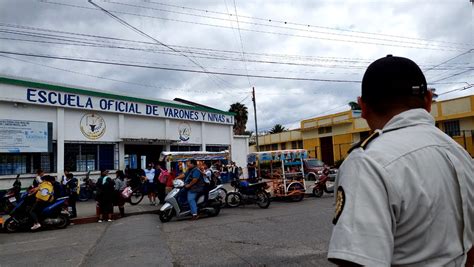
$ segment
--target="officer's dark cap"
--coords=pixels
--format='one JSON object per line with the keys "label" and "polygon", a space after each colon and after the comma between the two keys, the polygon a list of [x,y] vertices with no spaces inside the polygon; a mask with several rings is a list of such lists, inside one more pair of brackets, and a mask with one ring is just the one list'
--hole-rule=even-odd
{"label": "officer's dark cap", "polygon": [[388,55],[387,56],[379,59],[370,64],[365,73],[362,80],[362,100],[370,100],[385,99],[393,97],[424,96],[427,90],[427,83],[424,74],[417,64],[408,58],[399,57]]}

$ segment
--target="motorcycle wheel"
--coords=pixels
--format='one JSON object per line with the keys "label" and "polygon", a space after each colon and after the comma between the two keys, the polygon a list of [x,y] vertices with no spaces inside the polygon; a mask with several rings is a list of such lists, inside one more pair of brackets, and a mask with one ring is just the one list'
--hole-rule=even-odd
{"label": "motorcycle wheel", "polygon": [[218,193],[217,200],[220,201],[221,205],[221,208],[224,208],[226,206],[226,202],[227,190],[223,188],[220,188],[218,191]]}
{"label": "motorcycle wheel", "polygon": [[213,209],[213,210],[214,211],[209,213],[209,217],[215,217],[219,215],[221,208],[221,207],[216,205]]}
{"label": "motorcycle wheel", "polygon": [[270,197],[268,193],[264,192],[259,192],[257,195],[257,204],[260,208],[265,209],[269,207],[270,203]]}
{"label": "motorcycle wheel", "polygon": [[170,209],[162,212],[160,210],[159,214],[159,218],[162,223],[165,223],[170,221],[174,215],[174,209]]}
{"label": "motorcycle wheel", "polygon": [[235,192],[231,192],[227,194],[226,198],[226,202],[227,206],[231,207],[232,208],[240,206],[241,202],[241,196],[239,193]]}
{"label": "motorcycle wheel", "polygon": [[319,188],[316,188],[316,186],[313,190],[313,196],[320,198],[322,197],[324,192],[323,189]]}
{"label": "motorcycle wheel", "polygon": [[88,201],[91,197],[91,193],[87,190],[81,190],[78,197],[78,200],[82,202]]}
{"label": "motorcycle wheel", "polygon": [[56,225],[54,226],[59,229],[63,229],[67,227],[70,223],[69,217],[63,214],[60,214],[58,217],[61,221],[62,222]]}
{"label": "motorcycle wheel", "polygon": [[129,203],[132,205],[137,205],[143,200],[144,196],[144,195],[141,190],[140,190],[136,189],[138,190],[133,191],[131,197],[130,195]]}
{"label": "motorcycle wheel", "polygon": [[4,228],[7,233],[12,233],[17,232],[20,227],[20,226],[16,221],[11,218],[10,218],[6,220],[4,224]]}

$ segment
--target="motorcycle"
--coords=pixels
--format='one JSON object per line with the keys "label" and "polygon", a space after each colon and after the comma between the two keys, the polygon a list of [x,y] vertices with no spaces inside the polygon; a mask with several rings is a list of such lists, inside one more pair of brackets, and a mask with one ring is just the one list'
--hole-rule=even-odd
{"label": "motorcycle", "polygon": [[231,184],[236,190],[233,192],[229,192],[226,197],[226,202],[227,206],[232,207],[237,207],[243,204],[257,204],[260,208],[265,209],[269,207],[270,203],[270,194],[265,190],[269,188],[267,182],[259,182],[252,184],[245,181],[240,181],[232,181]]}
{"label": "motorcycle", "polygon": [[324,193],[333,194],[334,192],[334,181],[335,180],[331,181],[330,170],[329,168],[325,168],[319,176],[320,177],[316,180],[315,185],[313,189],[313,196],[318,197],[318,198],[322,197]]}
{"label": "motorcycle", "polygon": [[20,199],[21,183],[19,180],[19,174],[18,174],[12,188],[11,188],[1,197],[0,202],[0,211],[4,213],[9,213],[16,205],[19,199]]}
{"label": "motorcycle", "polygon": [[[160,221],[164,223],[170,221],[173,217],[182,218],[187,217],[192,215],[190,211],[189,204],[184,204],[180,203],[179,199],[180,193],[184,188],[184,182],[178,179],[173,182],[173,190],[169,192],[165,199],[165,204],[160,208],[159,215]],[[209,191],[207,202],[204,195],[198,195],[197,200],[198,209],[200,214],[206,214],[211,217],[217,216],[220,212],[222,204],[219,197],[219,189],[222,188],[222,185],[218,185],[213,189]]]}
{"label": "motorcycle", "polygon": [[87,176],[83,179],[83,183],[80,186],[80,190],[78,198],[79,201],[84,202],[89,200],[90,199],[95,199],[96,189],[95,181],[89,178],[90,172],[90,171],[85,175]]}
{"label": "motorcycle", "polygon": [[[63,197],[56,200],[41,210],[38,215],[38,218],[42,227],[40,228],[49,227],[54,227],[59,229],[66,228],[70,224],[68,208],[68,204],[67,202],[69,197]],[[30,207],[29,202],[31,202],[31,195],[30,197],[26,191],[21,197],[16,207],[10,212],[10,216],[3,225],[6,232],[11,233],[21,230],[28,230],[32,227],[34,223],[28,212]]]}

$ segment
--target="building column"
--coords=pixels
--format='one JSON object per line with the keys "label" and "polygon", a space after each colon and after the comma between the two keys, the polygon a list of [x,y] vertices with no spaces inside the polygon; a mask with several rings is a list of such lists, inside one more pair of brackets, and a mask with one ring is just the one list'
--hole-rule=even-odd
{"label": "building column", "polygon": [[232,150],[232,146],[234,142],[233,135],[234,137],[233,126],[234,125],[230,125],[229,130],[229,154],[231,159],[230,159],[232,162],[232,154],[233,154]]}
{"label": "building column", "polygon": [[117,146],[118,150],[118,154],[117,152],[116,155],[118,158],[118,169],[123,170],[125,169],[125,145],[123,139],[125,136],[125,128],[124,115],[119,113],[118,118],[118,124],[119,138],[120,140]]}
{"label": "building column", "polygon": [[206,142],[205,127],[205,123],[203,122],[201,122],[201,151],[206,151],[206,144],[207,146]]}
{"label": "building column", "polygon": [[118,145],[118,154],[117,152],[118,160],[118,167],[120,170],[124,170],[126,166],[125,165],[125,144],[123,142],[119,142]]}
{"label": "building column", "polygon": [[64,128],[64,108],[57,108],[57,122],[56,129],[57,153],[57,171],[58,179],[64,172],[64,160],[65,146],[64,141],[65,137]]}

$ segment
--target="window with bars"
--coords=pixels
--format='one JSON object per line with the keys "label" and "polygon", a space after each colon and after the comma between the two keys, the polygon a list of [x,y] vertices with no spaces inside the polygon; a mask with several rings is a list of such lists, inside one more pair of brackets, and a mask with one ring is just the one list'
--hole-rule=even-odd
{"label": "window with bars", "polygon": [[321,127],[319,128],[318,129],[318,134],[324,134],[331,133],[332,131],[332,127]]}
{"label": "window with bars", "polygon": [[286,143],[281,143],[281,150],[286,150]]}
{"label": "window with bars", "polygon": [[459,120],[456,120],[452,121],[448,121],[443,123],[445,133],[449,135],[450,136],[459,136],[461,135],[460,126]]}
{"label": "window with bars", "polygon": [[56,143],[53,143],[53,152],[49,153],[0,153],[0,175],[11,175],[33,173],[38,169],[42,169],[47,173],[52,173],[56,172]]}
{"label": "window with bars", "polygon": [[206,146],[206,151],[211,152],[221,152],[227,150],[228,150],[228,146],[217,146],[209,145],[211,146]]}
{"label": "window with bars", "polygon": [[65,169],[72,171],[82,171],[80,172],[93,171],[103,169],[114,169],[114,144],[65,144],[65,152],[64,163]]}

